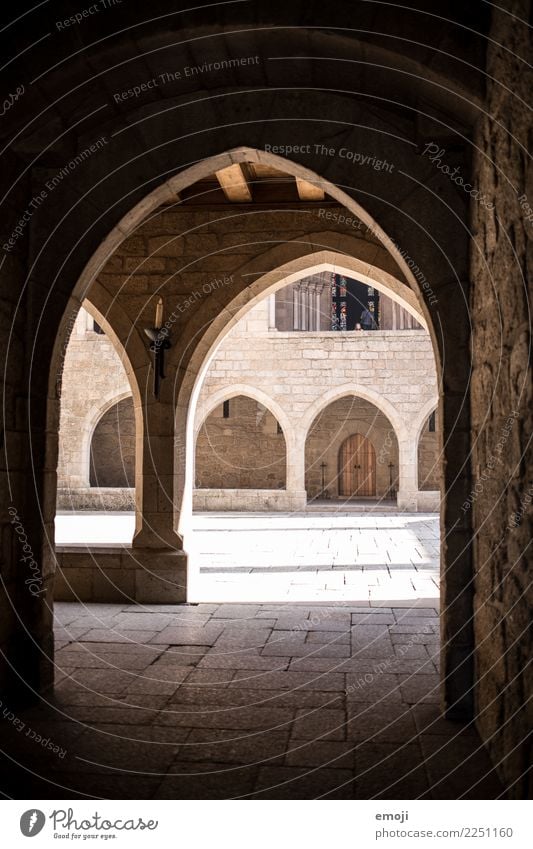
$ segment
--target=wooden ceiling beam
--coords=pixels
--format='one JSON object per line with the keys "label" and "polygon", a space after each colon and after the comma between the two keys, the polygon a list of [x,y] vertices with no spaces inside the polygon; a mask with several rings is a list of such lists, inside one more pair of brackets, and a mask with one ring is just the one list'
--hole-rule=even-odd
{"label": "wooden ceiling beam", "polygon": [[219,183],[228,201],[236,203],[248,203],[252,201],[252,194],[249,185],[242,167],[240,163],[236,163],[232,165],[215,172]]}
{"label": "wooden ceiling beam", "polygon": [[297,189],[300,200],[305,201],[320,201],[324,200],[325,194],[324,190],[319,186],[305,180],[298,178],[296,178]]}

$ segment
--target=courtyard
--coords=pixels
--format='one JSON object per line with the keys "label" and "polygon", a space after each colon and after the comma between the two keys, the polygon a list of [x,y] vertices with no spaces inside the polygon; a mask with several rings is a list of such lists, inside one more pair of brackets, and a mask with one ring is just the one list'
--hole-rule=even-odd
{"label": "courtyard", "polygon": [[[237,513],[194,513],[189,552],[192,563],[188,601],[227,602],[314,602],[359,601],[375,605],[392,599],[409,605],[424,604],[439,605],[439,520],[437,514],[409,514],[368,502],[367,509],[318,505],[293,514]],[[59,513],[56,519],[56,541],[59,547],[131,544],[135,516],[131,513],[72,513]]]}

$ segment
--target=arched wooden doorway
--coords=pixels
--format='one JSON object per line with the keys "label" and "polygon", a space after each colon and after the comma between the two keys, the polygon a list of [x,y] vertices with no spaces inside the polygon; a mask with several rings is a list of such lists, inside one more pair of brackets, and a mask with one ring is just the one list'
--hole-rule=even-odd
{"label": "arched wooden doorway", "polygon": [[376,457],[374,448],[369,439],[358,432],[348,437],[342,444],[339,451],[339,494],[346,497],[361,496],[376,496]]}

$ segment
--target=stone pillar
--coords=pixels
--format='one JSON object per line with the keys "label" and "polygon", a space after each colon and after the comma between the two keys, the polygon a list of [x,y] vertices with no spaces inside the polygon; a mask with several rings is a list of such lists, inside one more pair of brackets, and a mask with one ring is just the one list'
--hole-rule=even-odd
{"label": "stone pillar", "polygon": [[307,503],[307,494],[305,488],[305,434],[286,434],[287,460],[286,477],[286,489],[291,505],[291,509],[299,510],[304,509]]}
{"label": "stone pillar", "polygon": [[143,428],[138,437],[136,484],[136,528],[132,546],[132,558],[146,570],[136,576],[136,600],[157,603],[173,601],[184,601],[186,597],[186,573],[187,557],[184,551],[182,538],[176,531],[176,512],[173,495],[174,489],[174,408],[171,400],[164,400],[164,394],[171,394],[171,388],[163,382],[161,390],[162,399],[158,401],[151,397],[145,398],[142,412]]}
{"label": "stone pillar", "polygon": [[413,438],[405,438],[399,441],[399,486],[397,500],[398,508],[409,511],[416,512],[417,508],[418,478],[418,454],[416,440]]}
{"label": "stone pillar", "polygon": [[293,330],[300,330],[300,292],[299,287],[297,284],[293,289]]}
{"label": "stone pillar", "polygon": [[[72,600],[70,583],[79,587],[82,576],[83,582],[75,597],[79,600],[97,602],[134,602],[150,604],[177,603],[187,601],[187,556],[183,550],[182,538],[176,531],[177,511],[174,505],[174,406],[172,402],[172,380],[168,377],[162,383],[160,401],[156,401],[150,394],[143,397],[142,409],[136,407],[137,446],[136,457],[136,529],[131,546],[126,545],[75,547],[62,546],[58,551],[58,561],[60,568],[60,581],[56,583],[56,598],[63,600]],[[147,381],[140,380],[139,385],[147,386]]]}
{"label": "stone pillar", "polygon": [[268,299],[268,331],[276,331],[276,298],[275,294],[271,294]]}
{"label": "stone pillar", "polygon": [[320,331],[321,327],[321,296],[323,288],[323,284],[316,284],[315,288],[314,297],[314,309],[315,315],[314,330]]}
{"label": "stone pillar", "polygon": [[308,286],[304,283],[300,283],[298,289],[299,289],[300,307],[300,330],[309,330],[309,297]]}

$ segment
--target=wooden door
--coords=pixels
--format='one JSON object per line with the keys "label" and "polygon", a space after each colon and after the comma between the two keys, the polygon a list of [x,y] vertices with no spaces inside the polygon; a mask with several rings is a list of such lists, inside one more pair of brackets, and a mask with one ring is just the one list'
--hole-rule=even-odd
{"label": "wooden door", "polygon": [[376,496],[376,462],[375,451],[371,442],[363,434],[356,433],[347,438],[341,446],[339,453],[339,467],[340,495],[347,496]]}

